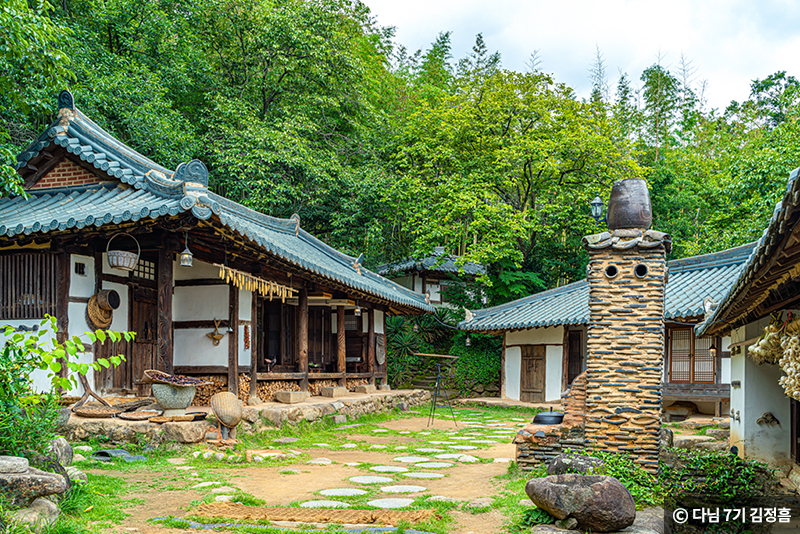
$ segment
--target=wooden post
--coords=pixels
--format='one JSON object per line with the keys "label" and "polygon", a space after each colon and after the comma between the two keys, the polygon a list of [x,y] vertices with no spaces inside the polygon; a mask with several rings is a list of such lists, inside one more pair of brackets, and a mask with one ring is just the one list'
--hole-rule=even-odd
{"label": "wooden post", "polygon": [[[56,341],[61,344],[69,337],[68,328],[68,300],[71,276],[70,269],[70,254],[66,252],[60,252],[57,257],[56,313],[57,321],[57,330]],[[58,374],[62,378],[68,376],[68,366],[64,364]],[[69,355],[65,353],[65,364],[68,359]],[[58,388],[61,393],[65,393],[64,388]]]}
{"label": "wooden post", "polygon": [[252,291],[250,328],[251,340],[250,344],[251,354],[250,398],[259,398],[258,393],[257,371],[258,357],[258,337],[257,333],[258,329],[258,292]]}
{"label": "wooden post", "polygon": [[346,348],[345,315],[345,307],[341,305],[337,307],[337,371],[345,375],[339,379],[339,385],[346,388]]}
{"label": "wooden post", "polygon": [[229,330],[233,331],[228,333],[229,350],[228,359],[228,391],[238,395],[239,391],[238,376],[238,342],[239,320],[239,288],[232,284],[229,287]]}
{"label": "wooden post", "polygon": [[298,340],[299,372],[303,373],[303,378],[300,386],[302,391],[307,392],[309,383],[308,376],[308,303],[307,288],[301,287],[299,294],[299,317]]}
{"label": "wooden post", "polygon": [[173,253],[168,240],[158,251],[158,337],[158,360],[160,370],[169,374],[173,373],[174,352],[172,319],[173,283]]}
{"label": "wooden post", "polygon": [[370,308],[368,311],[368,333],[367,337],[368,347],[368,372],[372,375],[369,379],[369,384],[374,385],[375,381],[376,362],[375,359],[375,339],[374,316],[374,308]]}

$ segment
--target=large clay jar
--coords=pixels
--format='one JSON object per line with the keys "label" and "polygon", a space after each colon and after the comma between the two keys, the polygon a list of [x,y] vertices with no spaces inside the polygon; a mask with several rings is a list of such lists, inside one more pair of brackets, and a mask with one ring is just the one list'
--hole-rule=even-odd
{"label": "large clay jar", "polygon": [[159,383],[154,383],[151,387],[151,391],[157,402],[164,410],[164,416],[185,415],[186,409],[191,403],[195,395],[196,389],[195,385],[178,386],[178,385]]}
{"label": "large clay jar", "polygon": [[607,220],[609,229],[649,229],[652,223],[652,212],[648,188],[645,180],[633,178],[618,181],[613,184],[608,207]]}

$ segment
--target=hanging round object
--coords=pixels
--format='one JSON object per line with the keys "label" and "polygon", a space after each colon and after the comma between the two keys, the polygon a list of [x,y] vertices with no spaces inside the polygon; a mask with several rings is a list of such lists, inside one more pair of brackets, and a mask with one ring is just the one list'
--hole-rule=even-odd
{"label": "hanging round object", "polygon": [[97,294],[94,294],[88,301],[86,314],[87,322],[96,329],[106,329],[110,327],[113,319],[113,311],[111,310],[102,308],[98,302]]}
{"label": "hanging round object", "polygon": [[118,292],[114,290],[103,290],[96,293],[97,303],[102,310],[112,311],[116,309],[120,306],[121,300]]}
{"label": "hanging round object", "polygon": [[[127,233],[117,233],[110,238],[107,245],[107,258],[110,267],[117,269],[128,271],[133,271],[137,265],[141,250],[138,241],[131,235]],[[111,243],[116,237],[122,235],[130,237],[136,245],[137,249],[136,253],[120,250],[111,250],[110,247]]]}

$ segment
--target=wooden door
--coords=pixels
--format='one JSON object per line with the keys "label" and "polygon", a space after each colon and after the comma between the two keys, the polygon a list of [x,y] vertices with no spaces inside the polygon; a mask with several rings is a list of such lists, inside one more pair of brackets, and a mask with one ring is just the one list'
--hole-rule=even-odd
{"label": "wooden door", "polygon": [[571,384],[574,379],[582,372],[583,362],[583,354],[582,331],[569,331],[568,336],[568,374],[567,383]]}
{"label": "wooden door", "polygon": [[522,345],[521,350],[522,355],[521,362],[521,385],[520,400],[524,402],[540,403],[545,401],[544,394],[545,372],[545,345]]}
{"label": "wooden door", "polygon": [[695,338],[692,329],[669,329],[669,354],[670,358],[669,373],[669,381],[677,383],[716,383],[716,362],[711,355],[712,337]]}
{"label": "wooden door", "polygon": [[130,375],[129,382],[129,387],[135,390],[138,396],[150,396],[150,385],[141,383],[144,371],[148,369],[155,369],[157,360],[158,334],[157,301],[157,290],[149,287],[134,287],[132,289],[133,299],[131,309],[131,330],[136,333],[129,360]]}

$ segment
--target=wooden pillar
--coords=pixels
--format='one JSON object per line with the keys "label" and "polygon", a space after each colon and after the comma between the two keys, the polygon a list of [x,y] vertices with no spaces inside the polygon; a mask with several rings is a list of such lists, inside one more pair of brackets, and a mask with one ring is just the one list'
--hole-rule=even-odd
{"label": "wooden pillar", "polygon": [[228,359],[228,391],[238,395],[239,391],[238,376],[239,376],[238,365],[238,347],[239,313],[239,288],[232,284],[229,287],[229,327],[228,340],[228,346],[229,350]]}
{"label": "wooden pillar", "polygon": [[158,251],[158,331],[158,357],[159,369],[169,374],[173,373],[174,350],[173,335],[172,312],[173,290],[173,252],[171,248],[171,244],[168,240]]}
{"label": "wooden pillar", "polygon": [[375,373],[376,369],[375,352],[375,339],[374,316],[374,309],[370,308],[368,311],[368,333],[367,337],[368,347],[368,372],[370,373],[369,384],[375,385]]}
{"label": "wooden pillar", "polygon": [[[56,313],[57,323],[57,327],[56,342],[62,343],[69,338],[68,327],[68,300],[71,276],[70,269],[70,254],[65,252],[60,252],[57,257]],[[63,378],[68,376],[68,367],[65,362],[69,359],[69,355],[65,352],[64,359],[64,364],[59,371],[58,375]],[[58,389],[62,394],[67,393],[62,387]]]}
{"label": "wooden pillar", "polygon": [[339,380],[339,385],[346,388],[346,338],[345,315],[345,307],[341,305],[337,307],[337,372],[344,374]]}
{"label": "wooden pillar", "polygon": [[307,290],[304,286],[299,293],[299,310],[298,347],[299,372],[303,373],[303,378],[300,385],[302,391],[308,391],[309,380],[308,379],[308,299]]}
{"label": "wooden pillar", "polygon": [[258,292],[252,291],[251,308],[250,332],[251,336],[250,346],[251,352],[251,366],[250,389],[250,398],[254,400],[250,404],[259,404],[255,399],[259,399],[258,392],[257,370],[258,364],[258,328]]}

